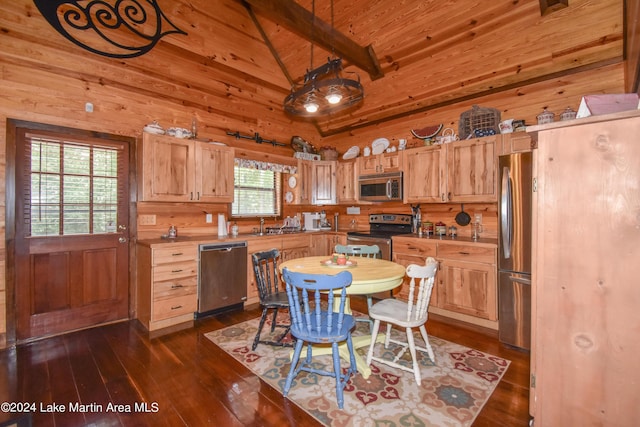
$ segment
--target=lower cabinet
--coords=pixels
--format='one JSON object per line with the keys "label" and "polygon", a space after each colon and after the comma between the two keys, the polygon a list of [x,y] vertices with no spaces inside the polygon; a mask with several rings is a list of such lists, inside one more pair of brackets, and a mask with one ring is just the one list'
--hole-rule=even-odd
{"label": "lower cabinet", "polygon": [[248,241],[247,283],[247,300],[245,305],[259,303],[259,293],[257,287],[253,265],[252,254],[258,252],[266,251],[272,249],[278,249],[281,253],[281,263],[285,260],[311,256],[310,239],[314,234],[302,234],[300,235],[288,235],[262,236]]}
{"label": "lower cabinet", "polygon": [[[497,316],[496,245],[473,242],[445,241],[411,237],[393,237],[394,261],[406,266],[412,263],[424,264],[427,257],[433,257],[440,263],[430,304],[430,311],[445,316],[490,328],[497,329]],[[408,279],[395,293],[398,298],[406,299],[408,295]]]}
{"label": "lower cabinet", "polygon": [[137,319],[150,331],[187,322],[193,322],[194,314],[197,308],[198,245],[194,243],[163,244],[149,246],[138,243],[136,250],[137,270]]}

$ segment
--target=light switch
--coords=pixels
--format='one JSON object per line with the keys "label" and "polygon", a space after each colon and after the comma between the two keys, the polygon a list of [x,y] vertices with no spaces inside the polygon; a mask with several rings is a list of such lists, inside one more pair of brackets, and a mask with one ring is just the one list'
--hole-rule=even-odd
{"label": "light switch", "polygon": [[156,225],[156,215],[150,214],[148,215],[139,215],[139,224],[142,225]]}
{"label": "light switch", "polygon": [[206,223],[212,223],[213,221],[213,217],[211,213],[206,213]]}

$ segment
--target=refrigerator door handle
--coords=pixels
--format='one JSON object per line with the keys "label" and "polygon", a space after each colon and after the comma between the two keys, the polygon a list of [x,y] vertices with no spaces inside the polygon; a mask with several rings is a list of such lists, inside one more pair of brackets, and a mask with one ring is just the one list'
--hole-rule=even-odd
{"label": "refrigerator door handle", "polygon": [[502,234],[502,245],[504,258],[508,260],[511,256],[512,230],[512,195],[510,171],[509,167],[504,166],[502,173],[502,185],[501,198],[500,215]]}
{"label": "refrigerator door handle", "polygon": [[531,279],[526,278],[522,277],[510,276],[510,280],[513,282],[518,283],[525,285],[531,285]]}

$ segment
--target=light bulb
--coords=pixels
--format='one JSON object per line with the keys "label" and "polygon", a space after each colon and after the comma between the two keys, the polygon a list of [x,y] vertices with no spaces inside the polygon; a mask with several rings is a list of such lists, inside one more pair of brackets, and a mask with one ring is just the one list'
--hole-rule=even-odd
{"label": "light bulb", "polygon": [[308,101],[308,102],[304,104],[304,106],[305,110],[309,113],[313,113],[317,112],[319,107],[318,104],[312,101]]}
{"label": "light bulb", "polygon": [[330,104],[337,104],[341,101],[342,97],[342,96],[339,92],[335,91],[331,91],[325,98]]}

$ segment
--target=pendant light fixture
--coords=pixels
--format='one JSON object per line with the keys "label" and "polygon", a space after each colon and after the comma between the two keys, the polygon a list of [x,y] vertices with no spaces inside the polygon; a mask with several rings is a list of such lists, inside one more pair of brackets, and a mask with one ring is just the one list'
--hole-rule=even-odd
{"label": "pendant light fixture", "polygon": [[[343,69],[341,58],[328,59],[327,63],[313,70],[313,50],[314,46],[312,37],[310,57],[310,70],[305,73],[303,85],[292,87],[291,93],[284,99],[284,109],[290,115],[302,117],[315,117],[332,114],[358,104],[364,99],[364,91],[358,75],[354,72],[356,79],[342,77]],[[333,0],[331,0],[331,27],[333,32],[334,22]],[[312,7],[313,21],[315,21],[315,0],[312,0]]]}

